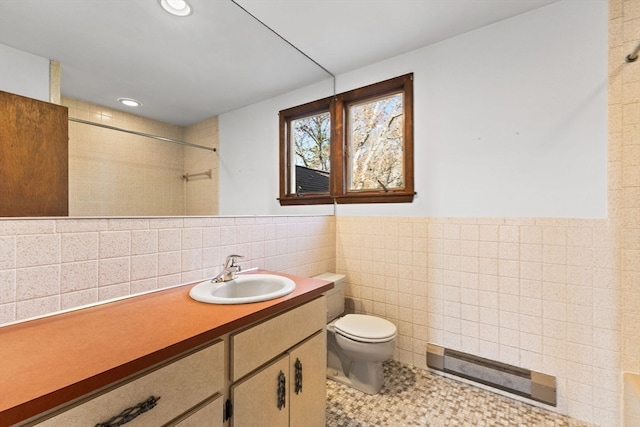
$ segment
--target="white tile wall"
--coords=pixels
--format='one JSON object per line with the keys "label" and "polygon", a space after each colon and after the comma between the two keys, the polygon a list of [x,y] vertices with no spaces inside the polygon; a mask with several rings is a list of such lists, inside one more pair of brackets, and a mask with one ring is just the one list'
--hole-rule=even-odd
{"label": "white tile wall", "polygon": [[619,416],[621,337],[619,273],[615,266],[615,240],[609,237],[614,231],[609,220],[570,219],[338,217],[336,244],[337,269],[348,276],[349,305],[352,311],[377,315],[393,321],[400,331],[394,359],[420,367],[426,368],[425,346],[429,342],[556,376],[559,390],[557,410],[600,425],[616,425]]}
{"label": "white tile wall", "polygon": [[227,254],[236,253],[246,256],[241,263],[246,268],[255,267],[307,276],[335,270],[335,218],[327,216],[306,217],[242,217],[214,218],[210,217],[110,219],[0,219],[0,324],[12,322],[110,299],[195,281],[216,275]]}

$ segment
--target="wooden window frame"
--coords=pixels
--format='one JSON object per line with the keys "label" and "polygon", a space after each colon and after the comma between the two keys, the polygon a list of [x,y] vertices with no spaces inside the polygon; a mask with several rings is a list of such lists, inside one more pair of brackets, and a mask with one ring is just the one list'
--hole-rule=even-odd
{"label": "wooden window frame", "polygon": [[[280,196],[278,200],[282,206],[294,205],[376,203],[411,203],[415,195],[414,186],[413,121],[413,74],[411,73],[330,97],[280,111],[279,116],[280,150]],[[346,178],[347,168],[346,107],[351,104],[399,92],[403,93],[404,139],[403,153],[404,189],[391,189],[348,191]],[[290,125],[293,120],[329,111],[331,119],[330,151],[331,155],[330,185],[329,193],[293,194],[288,191],[291,185],[291,168],[294,156],[290,149]]]}

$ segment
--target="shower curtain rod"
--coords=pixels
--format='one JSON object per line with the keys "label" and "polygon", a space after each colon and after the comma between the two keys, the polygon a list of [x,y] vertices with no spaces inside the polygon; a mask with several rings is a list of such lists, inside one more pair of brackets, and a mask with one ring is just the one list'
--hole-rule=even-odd
{"label": "shower curtain rod", "polygon": [[634,62],[638,59],[638,55],[640,51],[640,43],[639,43],[632,53],[626,56],[625,61],[629,63]]}
{"label": "shower curtain rod", "polygon": [[161,141],[173,143],[206,150],[216,152],[216,148],[212,148],[199,145],[177,140],[170,138],[153,135],[135,131],[133,131],[116,127],[75,118],[69,117],[67,120],[80,123],[104,128],[108,129],[127,133],[135,135],[149,138]]}

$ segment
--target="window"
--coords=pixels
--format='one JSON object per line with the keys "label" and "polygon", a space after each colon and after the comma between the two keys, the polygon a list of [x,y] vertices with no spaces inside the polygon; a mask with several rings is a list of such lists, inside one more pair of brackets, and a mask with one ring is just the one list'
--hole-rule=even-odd
{"label": "window", "polygon": [[415,194],[413,184],[413,99],[412,74],[399,77],[285,110],[280,112],[280,205],[357,203],[411,202]]}
{"label": "window", "polygon": [[295,187],[291,190],[298,195],[317,192],[326,194],[329,190],[330,164],[330,115],[328,111],[292,120],[291,125],[291,148],[294,152],[295,158],[295,169],[290,171],[295,178]]}

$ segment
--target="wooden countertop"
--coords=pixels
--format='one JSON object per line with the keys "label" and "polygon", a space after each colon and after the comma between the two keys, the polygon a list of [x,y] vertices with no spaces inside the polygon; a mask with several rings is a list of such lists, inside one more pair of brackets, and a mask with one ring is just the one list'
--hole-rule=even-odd
{"label": "wooden countertop", "polygon": [[234,305],[218,305],[196,302],[187,295],[192,285],[187,285],[0,328],[0,426],[10,426],[112,383],[249,324],[310,300],[332,288],[331,282],[279,273],[256,271],[281,275],[296,281],[296,290],[287,296],[264,302]]}

